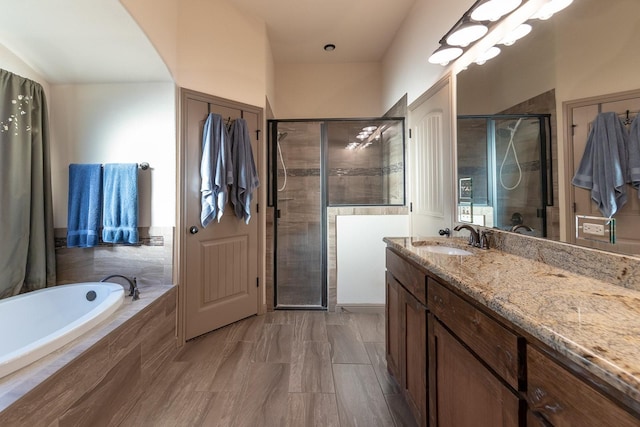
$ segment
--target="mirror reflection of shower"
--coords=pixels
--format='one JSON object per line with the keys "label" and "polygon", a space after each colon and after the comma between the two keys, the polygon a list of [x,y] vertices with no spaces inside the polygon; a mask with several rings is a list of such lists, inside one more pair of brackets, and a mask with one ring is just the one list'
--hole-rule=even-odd
{"label": "mirror reflection of shower", "polygon": [[[458,115],[458,178],[467,182],[472,182],[471,196],[458,199],[459,212],[464,212],[463,207],[469,204],[472,208],[471,216],[462,220],[489,227],[511,230],[516,224],[521,226],[519,231],[540,237],[547,237],[547,206],[553,206],[553,191],[550,114],[496,114],[494,115]],[[517,224],[513,219],[518,218]]]}
{"label": "mirror reflection of shower", "polygon": [[285,163],[282,154],[281,148],[281,144],[280,144],[283,139],[285,139],[288,134],[287,132],[278,132],[277,135],[277,149],[279,156],[280,161],[283,168],[284,174],[283,182],[282,186],[278,188],[278,192],[282,192],[286,188],[287,182],[287,171]]}
{"label": "mirror reflection of shower", "polygon": [[[514,137],[523,119],[519,118],[513,126],[509,125],[505,128],[497,129],[496,132],[498,136],[505,137],[505,131],[508,138],[510,139],[502,161],[499,172],[499,178],[501,186],[506,190],[514,190],[519,186],[522,180],[522,168],[518,159],[517,151],[514,142]],[[507,186],[504,181],[504,168],[508,158],[510,151],[512,151],[515,165],[517,166],[518,172],[518,177],[515,183],[511,186]]]}

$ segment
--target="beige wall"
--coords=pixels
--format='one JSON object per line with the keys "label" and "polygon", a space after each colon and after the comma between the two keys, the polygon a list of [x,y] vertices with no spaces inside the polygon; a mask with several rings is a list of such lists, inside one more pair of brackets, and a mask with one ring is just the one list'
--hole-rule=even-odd
{"label": "beige wall", "polygon": [[295,118],[321,118],[376,117],[383,114],[381,102],[381,89],[382,85],[380,63],[374,62],[364,63],[294,64],[276,64],[276,99],[277,107],[273,107],[276,118],[290,119]]}
{"label": "beige wall", "polygon": [[134,19],[147,36],[175,79],[178,65],[178,61],[177,57],[178,51],[177,45],[178,41],[178,26],[179,0],[120,0],[120,2]]}
{"label": "beige wall", "polygon": [[428,59],[432,52],[439,46],[438,42],[445,33],[449,30],[472,4],[474,0],[451,0],[443,1],[417,0],[384,56],[382,63],[382,73],[383,77],[382,90],[382,100],[384,112],[392,106],[406,93],[409,105],[418,98],[442,77],[446,71],[445,67],[428,63]]}

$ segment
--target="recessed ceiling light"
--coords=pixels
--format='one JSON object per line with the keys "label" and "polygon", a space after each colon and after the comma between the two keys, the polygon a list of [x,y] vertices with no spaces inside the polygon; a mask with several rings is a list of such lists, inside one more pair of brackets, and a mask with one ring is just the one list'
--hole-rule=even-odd
{"label": "recessed ceiling light", "polygon": [[335,44],[326,44],[323,49],[328,52],[333,51],[334,51],[336,47]]}

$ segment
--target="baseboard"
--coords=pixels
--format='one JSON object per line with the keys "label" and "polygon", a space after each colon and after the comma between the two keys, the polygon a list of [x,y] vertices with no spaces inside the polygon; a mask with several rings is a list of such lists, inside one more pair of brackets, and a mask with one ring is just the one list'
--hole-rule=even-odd
{"label": "baseboard", "polygon": [[378,314],[385,314],[385,304],[337,304],[335,312],[351,312],[355,313]]}

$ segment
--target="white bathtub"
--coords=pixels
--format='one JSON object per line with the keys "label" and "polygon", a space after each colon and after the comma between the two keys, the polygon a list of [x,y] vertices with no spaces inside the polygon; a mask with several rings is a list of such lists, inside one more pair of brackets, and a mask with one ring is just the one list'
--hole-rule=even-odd
{"label": "white bathtub", "polygon": [[89,282],[52,287],[0,300],[0,379],[54,351],[76,338],[113,314],[122,304],[124,297],[124,290],[122,286],[114,283]]}

